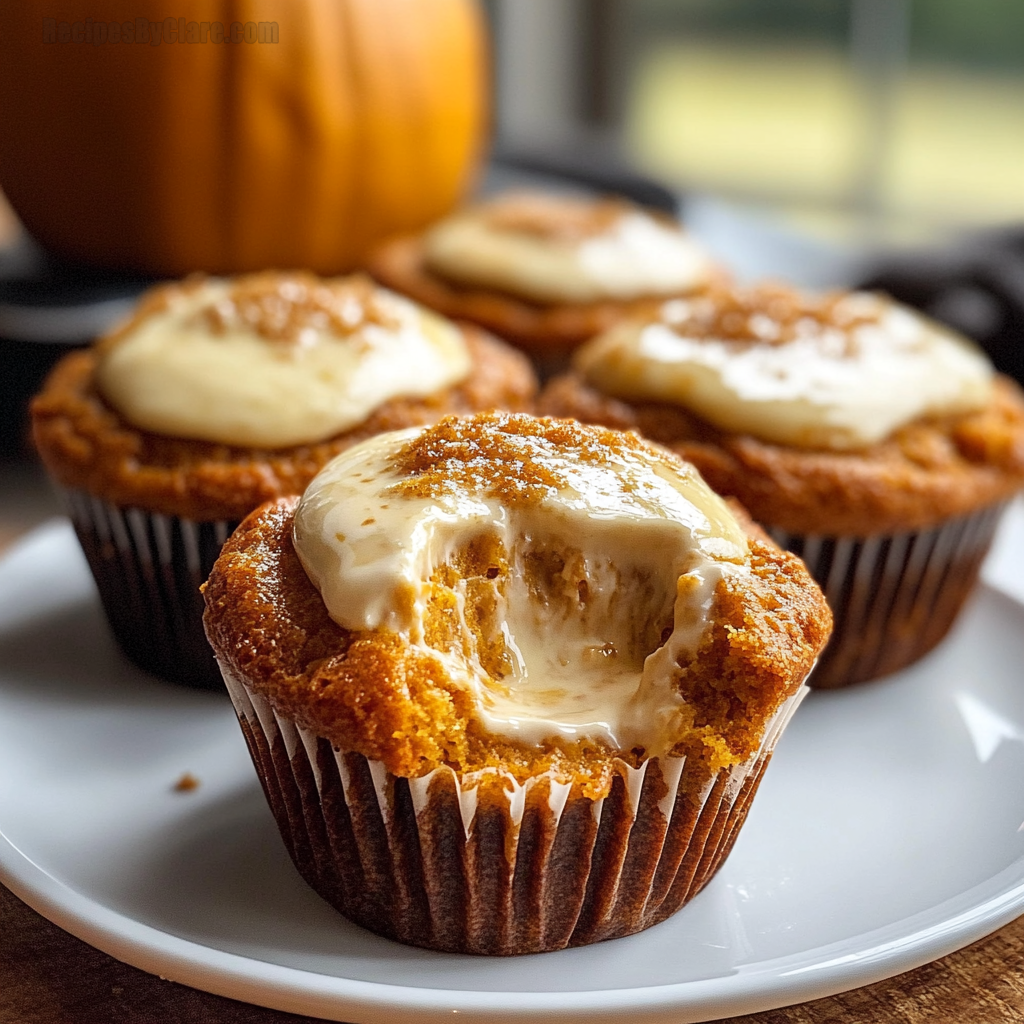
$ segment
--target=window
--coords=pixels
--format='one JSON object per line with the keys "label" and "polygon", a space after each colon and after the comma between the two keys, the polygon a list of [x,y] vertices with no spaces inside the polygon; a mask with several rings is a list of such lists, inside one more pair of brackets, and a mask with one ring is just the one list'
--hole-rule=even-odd
{"label": "window", "polygon": [[[499,107],[510,112],[502,127],[504,137],[570,147],[583,140],[612,140],[641,168],[674,185],[772,204],[801,214],[824,213],[865,224],[935,229],[1024,219],[1024,4],[1019,0],[685,0],[492,0],[499,37]],[[502,37],[502,23],[513,6],[519,42]]]}

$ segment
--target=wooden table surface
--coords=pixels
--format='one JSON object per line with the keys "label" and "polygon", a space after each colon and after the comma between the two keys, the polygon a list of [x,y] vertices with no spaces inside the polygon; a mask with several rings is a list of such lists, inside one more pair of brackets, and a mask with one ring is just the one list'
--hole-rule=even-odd
{"label": "wooden table surface", "polygon": [[[287,1024],[312,1019],[251,1006],[165,981],[102,954],[44,919],[0,886],[0,1024],[249,1024]],[[968,1024],[999,1024],[1024,1021],[1024,916],[991,935],[940,960],[885,981],[833,997],[729,1020],[746,1024],[863,1024],[867,1022],[964,1022]],[[0,550],[53,511],[54,506],[36,472],[22,467],[0,467]]]}

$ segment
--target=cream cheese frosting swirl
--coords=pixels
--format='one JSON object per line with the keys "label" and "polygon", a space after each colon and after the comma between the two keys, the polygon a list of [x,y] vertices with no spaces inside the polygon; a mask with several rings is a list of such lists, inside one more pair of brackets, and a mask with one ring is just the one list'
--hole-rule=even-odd
{"label": "cream cheese frosting swirl", "polygon": [[514,192],[459,213],[441,222],[425,236],[424,251],[427,268],[459,284],[491,288],[537,303],[585,303],[687,293],[706,284],[715,271],[709,255],[676,224],[619,200],[589,200]]}
{"label": "cream cheese frosting swirl", "polygon": [[918,418],[966,413],[986,406],[992,396],[993,370],[985,356],[968,340],[881,295],[849,292],[814,299],[779,287],[764,286],[742,291],[713,291],[704,296],[665,302],[655,323],[621,323],[577,351],[574,366],[591,385],[614,397],[678,404],[722,430],[796,447],[842,450],[865,448],[884,439],[900,427]]}
{"label": "cream cheese frosting swirl", "polygon": [[[485,414],[462,419],[448,418],[436,426],[381,435],[340,454],[312,482],[296,509],[293,540],[300,560],[334,620],[348,630],[397,633],[440,658],[450,677],[470,693],[484,729],[533,745],[555,738],[588,738],[622,750],[642,745],[652,757],[678,742],[683,707],[676,683],[679,662],[694,654],[705,631],[716,586],[724,573],[749,571],[746,538],[731,512],[691,467],[631,435],[573,423],[504,414]],[[439,606],[458,622],[453,643],[433,642]]]}
{"label": "cream cheese frosting swirl", "polygon": [[125,327],[101,344],[95,384],[103,398],[135,427],[171,436],[241,446],[274,449],[323,441],[359,424],[382,403],[395,398],[425,396],[462,381],[470,370],[470,357],[460,331],[450,322],[360,277],[320,279],[306,273],[267,273],[233,279],[197,279],[166,288]]}

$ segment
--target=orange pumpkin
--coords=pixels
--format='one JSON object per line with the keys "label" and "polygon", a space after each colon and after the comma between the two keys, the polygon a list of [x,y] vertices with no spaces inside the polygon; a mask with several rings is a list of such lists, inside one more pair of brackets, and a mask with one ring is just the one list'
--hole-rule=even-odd
{"label": "orange pumpkin", "polygon": [[417,228],[451,209],[470,184],[481,150],[486,115],[485,50],[481,14],[472,0],[139,0],[19,0],[5,9],[0,37],[0,185],[28,228],[50,250],[96,264],[176,276],[192,270],[235,272],[268,267],[307,267],[324,274],[351,269],[370,245],[388,234]]}

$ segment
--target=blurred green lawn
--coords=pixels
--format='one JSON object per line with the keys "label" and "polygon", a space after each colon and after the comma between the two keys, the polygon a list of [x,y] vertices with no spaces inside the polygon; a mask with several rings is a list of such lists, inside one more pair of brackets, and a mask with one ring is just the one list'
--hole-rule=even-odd
{"label": "blurred green lawn", "polygon": [[890,126],[878,160],[871,161],[870,101],[844,50],[817,43],[777,44],[666,41],[646,48],[633,82],[627,117],[630,150],[641,165],[675,184],[772,202],[800,211],[855,209],[858,198],[869,192],[878,211],[903,224],[942,228],[1024,220],[1024,72],[962,69],[934,64],[911,64],[891,91]]}

